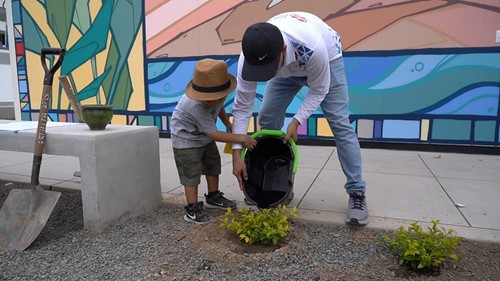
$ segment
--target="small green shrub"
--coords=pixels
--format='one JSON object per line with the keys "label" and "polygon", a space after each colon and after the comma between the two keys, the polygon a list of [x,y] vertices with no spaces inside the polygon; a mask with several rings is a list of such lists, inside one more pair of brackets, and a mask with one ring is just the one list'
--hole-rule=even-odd
{"label": "small green shrub", "polygon": [[299,211],[295,207],[290,210],[288,210],[287,206],[279,204],[275,209],[264,209],[260,211],[250,211],[245,208],[239,209],[235,214],[229,208],[221,222],[220,227],[228,229],[233,231],[237,234],[238,238],[248,244],[258,244],[269,245],[271,244],[276,245],[280,240],[286,236],[289,230],[289,218],[297,216]]}
{"label": "small green shrub", "polygon": [[434,269],[439,268],[446,259],[450,258],[454,260],[458,260],[457,256],[454,252],[462,237],[454,236],[452,228],[447,231],[443,228],[438,228],[439,221],[434,219],[432,227],[428,227],[428,231],[424,232],[421,226],[418,225],[418,222],[414,222],[409,226],[407,230],[402,226],[390,235],[383,235],[382,239],[388,244],[391,251],[399,255],[399,265],[409,265],[413,270]]}

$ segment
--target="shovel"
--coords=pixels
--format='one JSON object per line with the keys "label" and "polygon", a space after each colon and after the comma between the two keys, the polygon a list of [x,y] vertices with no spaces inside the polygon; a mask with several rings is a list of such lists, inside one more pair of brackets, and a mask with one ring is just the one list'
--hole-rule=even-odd
{"label": "shovel", "polygon": [[[74,111],[76,116],[79,123],[84,123],[83,118],[81,112],[81,106],[75,95],[72,87],[67,76],[61,76],[57,79],[59,79],[61,85],[69,100],[70,104]],[[75,171],[73,175],[73,176],[77,177],[81,177],[81,172],[79,171]]]}
{"label": "shovel", "polygon": [[[45,72],[42,96],[35,141],[33,163],[31,177],[31,189],[12,189],[7,198],[0,211],[0,251],[7,251],[12,250],[23,251],[35,240],[43,229],[57,202],[61,194],[60,192],[43,190],[39,183],[39,176],[46,134],[46,127],[48,116],[48,107],[52,90],[52,85],[54,74],[61,65],[65,53],[65,49],[55,48],[42,48],[41,55],[42,66]],[[59,55],[58,60],[51,69],[47,68],[45,55]]]}

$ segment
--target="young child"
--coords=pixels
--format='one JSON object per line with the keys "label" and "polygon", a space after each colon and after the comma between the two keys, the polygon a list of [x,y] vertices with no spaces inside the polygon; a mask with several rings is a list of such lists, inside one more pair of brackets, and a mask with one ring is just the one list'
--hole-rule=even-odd
{"label": "young child", "polygon": [[247,149],[252,150],[257,144],[256,140],[247,135],[241,134],[234,134],[217,130],[216,125],[218,116],[229,131],[233,128],[223,106],[225,98],[236,86],[236,79],[228,73],[226,64],[222,61],[211,59],[202,59],[196,65],[192,81],[187,86],[185,92],[174,109],[171,121],[171,136],[175,160],[181,184],[184,185],[187,203],[185,210],[184,220],[199,224],[208,222],[212,217],[209,213],[203,211],[203,202],[198,202],[198,187],[202,173],[206,178],[209,193],[204,196],[208,208],[232,209],[236,208],[236,203],[224,197],[223,193],[219,191],[219,175],[221,171],[221,159],[215,141],[243,144]]}

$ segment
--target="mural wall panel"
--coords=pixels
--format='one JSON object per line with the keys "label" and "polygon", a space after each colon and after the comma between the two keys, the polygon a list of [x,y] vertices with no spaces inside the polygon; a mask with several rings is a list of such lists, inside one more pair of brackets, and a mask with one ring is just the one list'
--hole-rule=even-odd
{"label": "mural wall panel", "polygon": [[[342,38],[349,90],[352,124],[361,140],[422,143],[442,143],[498,146],[500,121],[500,43],[495,43],[495,34],[500,25],[500,2],[484,0],[473,1],[347,0],[269,0],[249,1],[239,0],[155,1],[94,0],[84,1],[25,1],[13,0],[13,6],[20,97],[23,120],[36,120],[41,90],[42,72],[39,57],[41,47],[63,47],[69,51],[59,75],[68,75],[81,103],[112,103],[115,111],[114,123],[158,126],[162,132],[169,133],[169,119],[172,111],[190,79],[197,59],[210,57],[226,61],[230,72],[235,74],[242,34],[249,24],[265,20],[281,12],[299,10],[315,13],[339,32]],[[305,138],[334,138],[323,117],[320,109],[298,131]],[[56,85],[51,106],[51,119],[70,122],[74,120],[69,104],[60,87]],[[256,130],[256,118],[266,83],[260,83],[249,133]],[[288,123],[308,91],[304,87],[288,108]],[[225,110],[231,114],[233,93],[226,99]]]}

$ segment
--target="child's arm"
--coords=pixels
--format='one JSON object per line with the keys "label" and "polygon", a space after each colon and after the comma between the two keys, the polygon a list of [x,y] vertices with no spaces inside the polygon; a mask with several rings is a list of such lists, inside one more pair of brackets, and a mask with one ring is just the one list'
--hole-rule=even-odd
{"label": "child's arm", "polygon": [[232,132],[232,124],[229,120],[229,118],[226,112],[224,107],[223,106],[219,113],[219,117],[220,119],[226,127],[228,131],[228,132]]}
{"label": "child's arm", "polygon": [[228,133],[228,132],[217,131],[217,132],[210,134],[209,137],[216,141],[228,143],[239,143],[246,147],[247,149],[251,150],[257,145],[257,141],[249,136],[247,136],[249,135]]}

